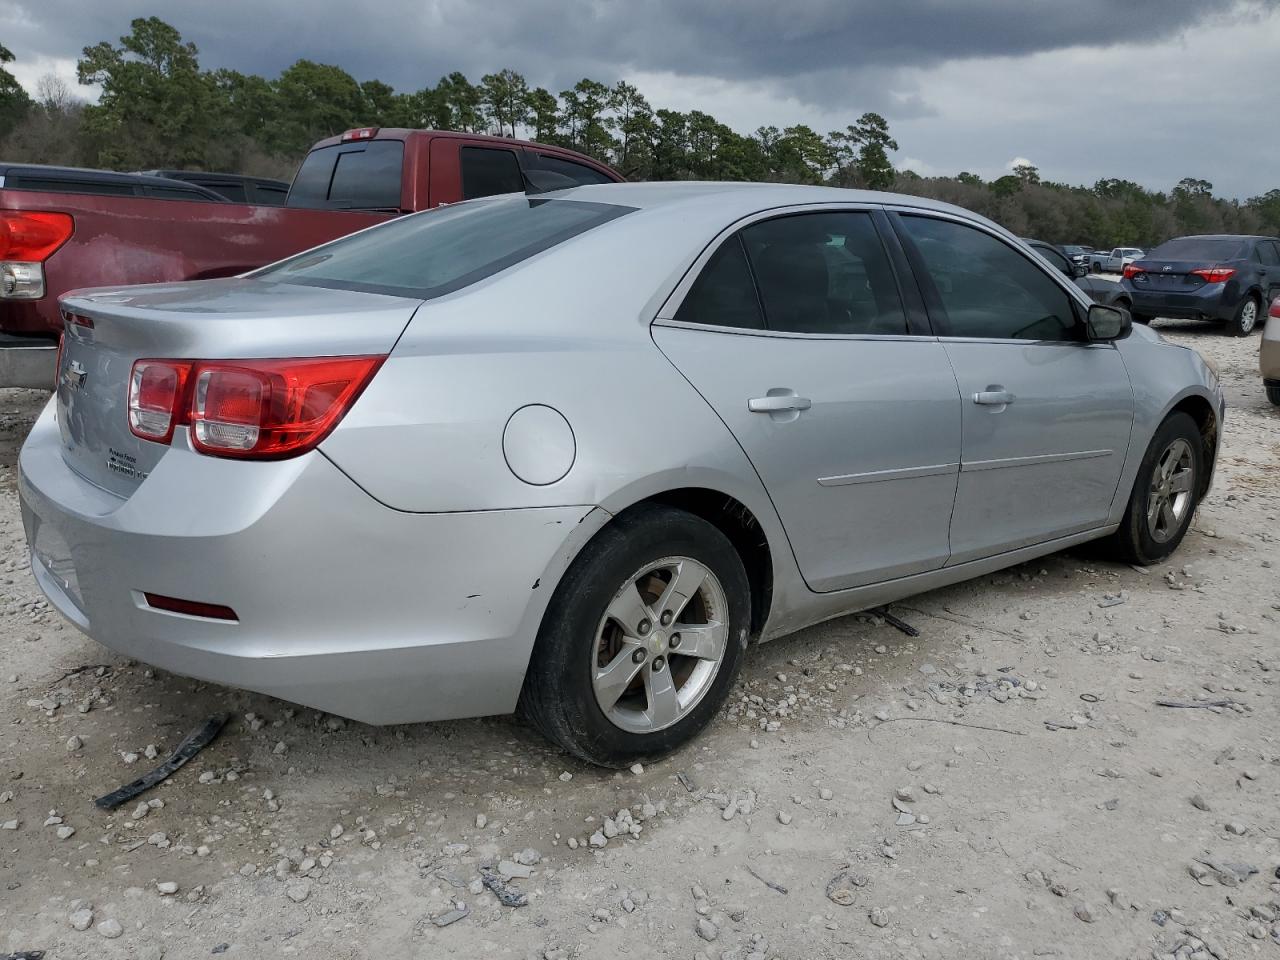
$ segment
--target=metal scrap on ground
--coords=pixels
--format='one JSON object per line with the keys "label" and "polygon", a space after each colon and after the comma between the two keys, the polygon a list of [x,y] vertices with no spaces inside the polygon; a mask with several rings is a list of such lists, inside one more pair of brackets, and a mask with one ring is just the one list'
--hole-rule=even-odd
{"label": "metal scrap on ground", "polygon": [[482,882],[498,899],[504,906],[513,907],[520,907],[528,904],[528,896],[511,888],[497,873],[486,867],[480,867],[480,874]]}
{"label": "metal scrap on ground", "polygon": [[221,714],[211,717],[186,737],[166,760],[147,774],[95,800],[95,805],[104,810],[112,810],[164,781],[184,765],[215,738],[229,719],[229,715]]}

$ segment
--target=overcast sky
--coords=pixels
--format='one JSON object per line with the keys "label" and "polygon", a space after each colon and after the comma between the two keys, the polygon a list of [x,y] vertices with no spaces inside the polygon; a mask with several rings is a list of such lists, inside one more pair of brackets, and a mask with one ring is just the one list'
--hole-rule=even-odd
{"label": "overcast sky", "polygon": [[1280,0],[718,0],[383,0],[355,8],[346,0],[274,3],[269,0],[169,0],[161,6],[129,0],[0,0],[0,41],[19,58],[10,68],[31,91],[40,75],[54,71],[74,83],[74,62],[84,45],[121,36],[134,16],[160,15],[198,45],[202,64],[273,76],[299,57],[338,64],[361,80],[379,78],[402,90],[418,89],[457,69],[474,80],[506,65],[557,92],[585,75],[607,82],[624,78],[636,84],[656,108],[702,109],[740,131],[804,122],[823,132],[845,126],[867,109],[884,113],[900,145],[895,164],[925,174],[972,171],[988,178],[1000,176],[1018,159],[1031,160],[1047,179],[1086,184],[1110,175],[1166,190],[1185,175],[1208,179],[1218,194],[1245,198],[1280,186]]}

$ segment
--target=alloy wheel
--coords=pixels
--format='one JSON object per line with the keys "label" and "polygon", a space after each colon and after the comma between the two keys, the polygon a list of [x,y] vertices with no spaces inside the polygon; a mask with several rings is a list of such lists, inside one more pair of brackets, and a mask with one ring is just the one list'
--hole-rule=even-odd
{"label": "alloy wheel", "polygon": [[1147,507],[1147,527],[1152,539],[1159,543],[1165,543],[1176,535],[1192,506],[1195,462],[1190,444],[1185,439],[1177,438],[1168,446],[1158,459],[1153,473]]}
{"label": "alloy wheel", "polygon": [[1255,326],[1257,321],[1258,309],[1257,303],[1252,297],[1246,301],[1241,310],[1240,318],[1239,322],[1242,332],[1246,334],[1251,333]]}
{"label": "alloy wheel", "polygon": [[613,725],[635,734],[653,733],[673,725],[694,709],[711,687],[725,655],[729,635],[728,604],[721,582],[706,566],[691,558],[678,556],[660,559],[641,568],[621,586],[601,618],[592,648],[591,677],[598,706]]}

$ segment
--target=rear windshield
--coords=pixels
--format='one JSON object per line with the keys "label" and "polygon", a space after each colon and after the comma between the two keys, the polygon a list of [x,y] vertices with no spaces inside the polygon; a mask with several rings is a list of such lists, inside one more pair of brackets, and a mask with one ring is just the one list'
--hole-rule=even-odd
{"label": "rear windshield", "polygon": [[503,196],[409,215],[312,250],[252,274],[256,277],[306,285],[428,299],[457,291],[602,224],[631,212],[634,208],[608,204]]}
{"label": "rear windshield", "polygon": [[1174,239],[1160,245],[1147,254],[1147,259],[1162,260],[1206,260],[1219,261],[1247,258],[1247,241],[1235,238],[1191,238]]}
{"label": "rear windshield", "polygon": [[287,201],[287,206],[298,207],[345,209],[400,209],[404,142],[397,140],[371,140],[333,145],[312,151],[304,161],[293,182]]}

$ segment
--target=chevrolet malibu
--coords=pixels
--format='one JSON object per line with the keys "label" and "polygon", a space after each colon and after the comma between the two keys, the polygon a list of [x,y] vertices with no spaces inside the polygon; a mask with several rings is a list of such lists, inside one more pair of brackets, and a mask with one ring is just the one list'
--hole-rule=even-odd
{"label": "chevrolet malibu", "polygon": [[518,712],[554,741],[588,761],[617,766],[668,752],[706,726],[725,699],[751,643],[1100,538],[1127,562],[1155,564],[1176,549],[1210,483],[1225,409],[1216,375],[1197,354],[1131,324],[1125,311],[1094,303],[1008,232],[964,210],[912,197],[795,186],[685,183],[587,186],[539,196],[504,195],[401,218],[235,279],[88,291],[67,296],[57,391],[20,452],[21,496],[34,577],[64,616],[107,647],[181,674],[250,689],[375,724]]}

